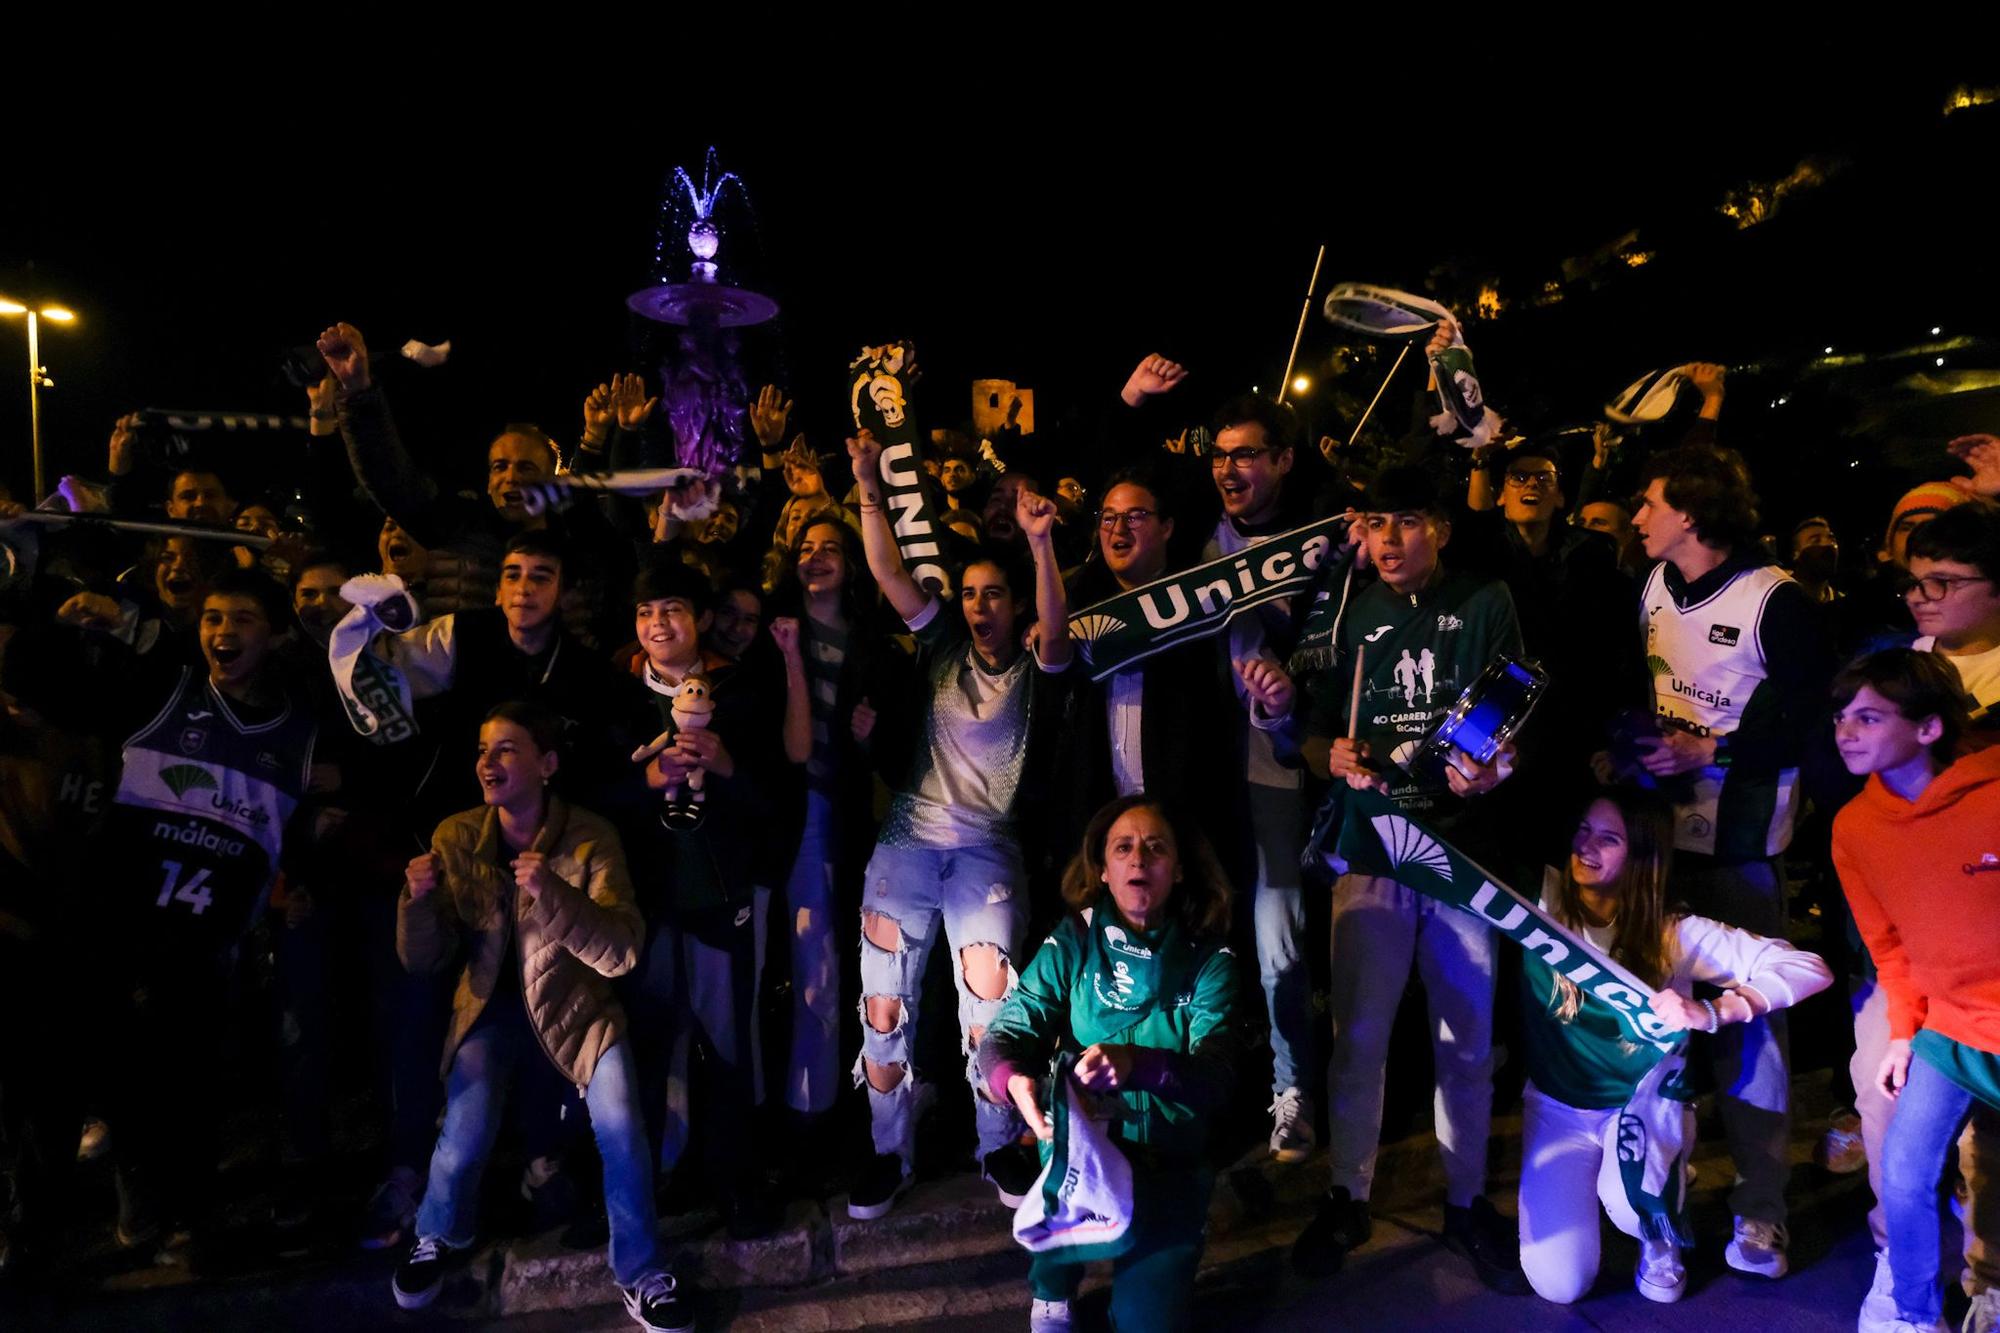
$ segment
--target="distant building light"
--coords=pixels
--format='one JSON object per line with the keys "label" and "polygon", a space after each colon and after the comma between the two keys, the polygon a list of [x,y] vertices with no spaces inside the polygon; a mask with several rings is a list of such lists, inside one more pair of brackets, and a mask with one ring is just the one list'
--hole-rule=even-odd
{"label": "distant building light", "polygon": [[1931,336],[1939,336],[1941,333],[1941,326],[1933,326],[1930,331]]}
{"label": "distant building light", "polygon": [[1936,358],[1935,359],[1935,365],[1939,367],[1943,367],[1945,363],[1945,358],[1941,356]]}
{"label": "distant building light", "polygon": [[2000,88],[1978,88],[1962,85],[1953,90],[1946,100],[1943,113],[1947,116],[1959,111],[2000,101]]}

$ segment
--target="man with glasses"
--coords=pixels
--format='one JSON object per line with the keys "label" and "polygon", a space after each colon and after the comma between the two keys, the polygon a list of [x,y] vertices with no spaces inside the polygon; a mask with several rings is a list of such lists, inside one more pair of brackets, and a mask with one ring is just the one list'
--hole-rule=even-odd
{"label": "man with glasses", "polygon": [[[1741,458],[1729,452],[1689,445],[1656,455],[1644,469],[1645,489],[1634,521],[1654,566],[1641,596],[1657,734],[1641,742],[1643,772],[1675,794],[1676,888],[1694,912],[1777,939],[1787,934],[1781,857],[1790,842],[1799,798],[1799,766],[1805,740],[1819,715],[1831,664],[1823,620],[1796,581],[1771,563],[1756,542],[1757,501]],[[1725,1260],[1738,1271],[1776,1279],[1788,1271],[1785,1188],[1789,1173],[1789,1061],[1782,1013],[1727,1027],[1709,1042],[1721,1111],[1738,1178],[1730,1200],[1736,1222]]]}
{"label": "man with glasses", "polygon": [[[1237,659],[1213,639],[1194,638],[1075,689],[1067,706],[1058,772],[1071,784],[1062,806],[1076,824],[1067,843],[1072,848],[1082,837],[1082,821],[1114,797],[1142,791],[1166,803],[1184,805],[1208,837],[1233,885],[1250,885],[1257,879],[1249,798],[1241,778],[1246,762],[1241,726],[1268,733],[1274,755],[1295,754],[1293,681],[1268,651]],[[1107,481],[1098,520],[1098,554],[1074,579],[1068,602],[1078,608],[1142,586],[1167,574],[1174,526],[1172,494],[1150,469],[1115,471]]]}
{"label": "man with glasses", "polygon": [[[1304,916],[1300,870],[1302,836],[1308,822],[1300,767],[1280,761],[1273,732],[1257,722],[1248,686],[1240,676],[1231,680],[1239,707],[1231,714],[1232,772],[1241,774],[1247,787],[1249,827],[1256,855],[1251,910],[1257,966],[1269,1016],[1273,1060],[1270,1152],[1280,1162],[1301,1162],[1315,1147],[1314,1106],[1300,1086],[1299,1070],[1309,1051],[1311,1033],[1310,980],[1300,947]],[[1259,395],[1236,397],[1213,420],[1215,445],[1207,460],[1224,511],[1201,555],[1203,562],[1234,554],[1307,521],[1287,486],[1302,428],[1292,410]],[[1272,660],[1289,653],[1296,637],[1290,604],[1268,603],[1232,621],[1218,648],[1231,661]]]}

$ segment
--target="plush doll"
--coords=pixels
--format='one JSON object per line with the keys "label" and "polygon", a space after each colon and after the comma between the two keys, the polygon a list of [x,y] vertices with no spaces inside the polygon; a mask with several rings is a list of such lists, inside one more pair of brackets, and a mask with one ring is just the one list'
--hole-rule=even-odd
{"label": "plush doll", "polygon": [[[673,746],[680,733],[707,729],[712,719],[714,707],[708,682],[702,675],[691,673],[684,677],[671,705],[672,726],[632,755],[633,762],[646,762]],[[666,789],[661,821],[667,828],[677,831],[693,831],[704,821],[704,769],[695,766],[688,773],[685,784],[673,784]]]}

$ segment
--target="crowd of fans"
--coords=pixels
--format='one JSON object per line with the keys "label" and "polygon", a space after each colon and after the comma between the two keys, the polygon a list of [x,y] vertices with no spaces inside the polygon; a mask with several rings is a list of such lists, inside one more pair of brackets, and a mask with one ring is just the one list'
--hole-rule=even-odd
{"label": "crowd of fans", "polygon": [[[1853,1102],[1827,1131],[1826,1164],[1869,1173],[1879,1271],[1861,1327],[1937,1327],[1937,1189],[1957,1145],[1973,1329],[2000,1315],[2000,928],[1987,900],[2000,874],[2000,588],[2000,437],[1940,442],[1937,473],[1888,506],[1874,560],[1850,560],[1826,517],[1768,529],[1743,455],[1728,447],[1722,367],[1688,365],[1686,411],[1649,428],[1460,446],[1423,420],[1386,449],[1310,443],[1289,407],[1244,394],[1191,433],[1184,367],[1152,355],[1062,438],[936,430],[922,459],[951,577],[940,593],[905,568],[872,436],[826,451],[791,429],[792,403],[768,386],[746,410],[758,451],[712,489],[537,501],[550,480],[669,462],[672,431],[641,375],[616,375],[584,396],[580,437],[512,423],[459,465],[419,466],[355,328],[323,332],[307,432],[278,492],[245,494],[226,453],[165,458],[120,419],[104,477],[65,480],[71,510],[208,525],[150,539],[105,523],[37,528],[38,559],[0,595],[0,978],[8,1035],[0,1047],[0,1257],[11,1279],[75,1263],[78,1146],[114,1155],[120,1248],[219,1271],[244,1241],[218,1166],[244,1120],[280,1126],[269,1224],[280,1252],[330,1243],[399,1250],[393,1298],[414,1309],[494,1226],[562,1224],[575,1244],[603,1243],[628,1311],[647,1329],[690,1328],[696,1297],[658,1238],[658,1213],[712,1207],[733,1236],[767,1233],[787,1197],[829,1198],[859,1219],[890,1213],[918,1173],[973,1159],[1007,1207],[1033,1191],[1050,1125],[1050,1061],[1122,1105],[1115,1133],[1133,1163],[1134,1242],[1117,1260],[1112,1313],[1121,1328],[1184,1323],[1226,1127],[1262,1106],[1271,1158],[1296,1164],[1324,1145],[1329,1186],[1292,1259],[1322,1277],[1365,1240],[1397,1013],[1414,971],[1427,1005],[1449,1247],[1495,1289],[1577,1301],[1598,1272],[1598,1205],[1640,1242],[1639,1291],[1668,1301],[1686,1289],[1674,1209],[1635,1208],[1623,1121],[1709,1091],[1736,1167],[1727,1263],[1768,1279],[1786,1274],[1791,1074],[1783,1009],[1840,980],[1854,1008]],[[1396,881],[1332,864],[1310,837],[1316,809],[1372,787],[1645,981],[1661,1022],[1695,1033],[1672,1088],[1541,954],[1512,963],[1486,922]],[[1091,604],[1343,512],[1353,568],[1317,593],[1346,599],[1328,652],[1294,656],[1313,594],[1271,603],[1095,680],[1067,623]],[[1397,766],[1499,654],[1538,660],[1550,684],[1517,745],[1428,774]],[[1514,1219],[1486,1199],[1497,1057],[1526,1060],[1524,1169]],[[1035,1329],[1067,1329],[1082,1266],[1043,1254],[1032,1265]],[[1787,945],[1793,891],[1837,875],[1813,954]],[[365,1203],[338,1172],[359,1142],[375,1170]],[[496,1222],[495,1194],[533,1211]]]}

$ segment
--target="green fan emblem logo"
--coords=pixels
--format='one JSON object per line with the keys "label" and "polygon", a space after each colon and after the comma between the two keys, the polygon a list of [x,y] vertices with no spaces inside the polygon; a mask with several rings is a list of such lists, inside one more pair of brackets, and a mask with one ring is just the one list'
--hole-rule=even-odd
{"label": "green fan emblem logo", "polygon": [[1669,663],[1663,658],[1657,655],[1648,655],[1646,662],[1649,673],[1656,677],[1664,675],[1670,676],[1675,674]]}
{"label": "green fan emblem logo", "polygon": [[218,791],[219,787],[213,775],[203,766],[183,764],[161,769],[160,777],[172,790],[177,798],[184,798],[189,790],[203,790]]}

